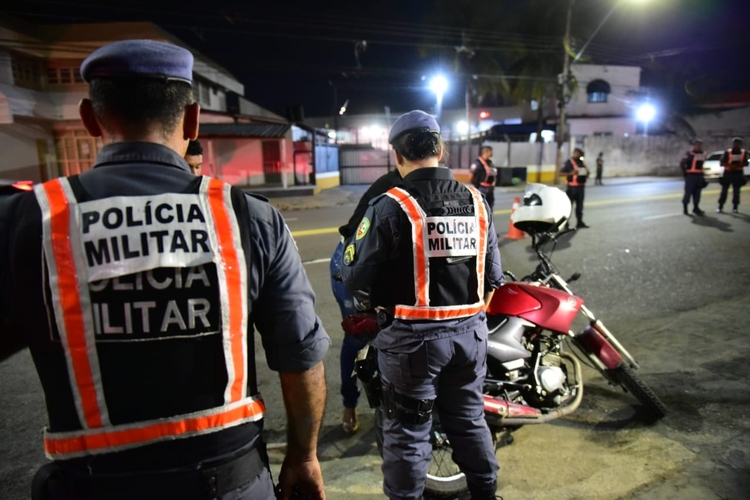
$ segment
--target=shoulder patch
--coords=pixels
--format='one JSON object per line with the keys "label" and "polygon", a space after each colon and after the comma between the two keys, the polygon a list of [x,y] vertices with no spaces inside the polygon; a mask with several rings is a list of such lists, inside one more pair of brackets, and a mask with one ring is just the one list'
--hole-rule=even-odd
{"label": "shoulder patch", "polygon": [[354,259],[355,253],[355,248],[353,244],[349,244],[346,248],[344,252],[343,259],[344,264],[348,266],[351,265]]}
{"label": "shoulder patch", "polygon": [[363,238],[367,233],[370,227],[370,222],[368,218],[364,217],[360,223],[356,232],[355,240],[359,240]]}

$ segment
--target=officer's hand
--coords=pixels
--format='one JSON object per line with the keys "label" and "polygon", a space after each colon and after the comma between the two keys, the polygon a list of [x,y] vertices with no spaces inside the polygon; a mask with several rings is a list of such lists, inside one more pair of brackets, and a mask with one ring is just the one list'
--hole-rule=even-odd
{"label": "officer's hand", "polygon": [[[320,465],[316,457],[308,458],[303,458],[296,456],[293,452],[288,452],[284,460],[279,477],[279,485],[281,489],[281,494],[280,498],[283,500],[290,500],[297,498],[316,500],[325,500],[326,497]],[[300,494],[297,496],[292,495],[295,490]]]}

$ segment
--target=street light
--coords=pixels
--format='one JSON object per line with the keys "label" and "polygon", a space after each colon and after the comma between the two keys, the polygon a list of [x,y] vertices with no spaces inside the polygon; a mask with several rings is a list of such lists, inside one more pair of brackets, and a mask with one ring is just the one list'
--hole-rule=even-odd
{"label": "street light", "polygon": [[644,103],[639,106],[636,111],[636,119],[644,124],[644,135],[648,137],[648,124],[655,118],[657,113],[656,108],[652,105],[648,103]]}
{"label": "street light", "polygon": [[442,106],[442,100],[444,95],[448,88],[448,80],[442,75],[436,75],[430,80],[429,84],[429,88],[436,96],[436,118],[439,122]]}

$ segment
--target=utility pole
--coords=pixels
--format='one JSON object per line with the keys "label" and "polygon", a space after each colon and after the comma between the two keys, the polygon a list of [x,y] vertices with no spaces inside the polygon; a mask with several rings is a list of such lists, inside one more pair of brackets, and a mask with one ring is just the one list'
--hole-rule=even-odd
{"label": "utility pole", "polygon": [[563,71],[559,82],[560,88],[559,97],[559,109],[557,133],[557,149],[555,171],[554,184],[559,184],[560,171],[562,168],[562,147],[568,134],[567,127],[567,109],[569,86],[571,77],[570,72],[570,59],[568,51],[568,46],[570,42],[570,36],[572,16],[572,8],[575,0],[569,0],[566,17],[566,26],[564,42],[564,52]]}

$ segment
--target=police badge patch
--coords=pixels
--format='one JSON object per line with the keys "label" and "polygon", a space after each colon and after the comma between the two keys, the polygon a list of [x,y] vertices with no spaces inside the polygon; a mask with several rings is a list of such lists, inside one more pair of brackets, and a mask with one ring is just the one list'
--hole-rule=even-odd
{"label": "police badge patch", "polygon": [[368,218],[364,217],[358,227],[356,234],[355,240],[359,240],[363,238],[366,234],[368,231],[370,226],[370,222]]}
{"label": "police badge patch", "polygon": [[344,252],[343,259],[344,264],[348,266],[349,265],[353,262],[355,254],[355,248],[353,244],[349,244],[346,248]]}

